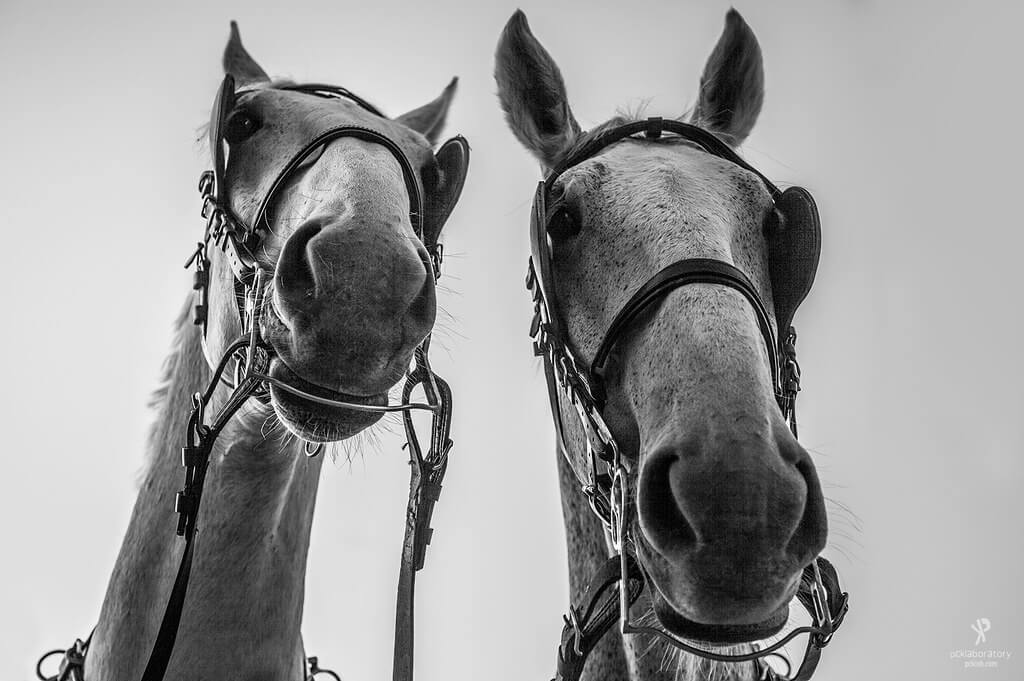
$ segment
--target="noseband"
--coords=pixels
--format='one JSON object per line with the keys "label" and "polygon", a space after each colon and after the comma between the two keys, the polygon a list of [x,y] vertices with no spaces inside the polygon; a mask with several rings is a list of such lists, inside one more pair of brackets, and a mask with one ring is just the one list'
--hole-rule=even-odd
{"label": "noseband", "polygon": [[[236,92],[233,77],[226,75],[215,98],[209,131],[213,169],[202,173],[199,183],[205,227],[203,237],[184,265],[194,268],[194,323],[202,327],[202,340],[205,350],[209,303],[210,271],[209,249],[220,247],[233,274],[241,334],[223,353],[205,390],[193,393],[182,456],[185,478],[183,489],[176,494],[177,534],[184,537],[185,546],[178,571],[142,681],[161,681],[173,650],[189,582],[204,482],[213,445],[231,418],[250,397],[269,403],[271,385],[301,398],[335,407],[370,412],[401,412],[412,466],[397,598],[393,681],[411,681],[413,670],[413,612],[415,573],[422,568],[432,533],[430,518],[441,490],[451,447],[452,394],[449,385],[431,369],[428,358],[430,335],[416,348],[414,365],[407,373],[400,404],[379,406],[347,402],[313,395],[268,375],[273,348],[260,337],[260,317],[264,309],[264,274],[255,255],[270,224],[266,214],[282,187],[315,152],[335,140],[346,137],[383,146],[399,163],[409,197],[411,226],[430,257],[424,262],[434,285],[439,277],[443,251],[436,238],[442,224],[426,226],[425,205],[416,172],[402,148],[386,135],[366,127],[347,125],[326,127],[285,156],[270,161],[259,188],[260,204],[248,219],[233,208],[226,173],[224,126],[242,91]],[[44,681],[81,681],[90,637],[66,650],[50,651],[39,662],[54,654],[64,654],[59,674],[46,678],[37,664],[37,676]],[[323,98],[349,100],[375,116],[386,118],[379,110],[345,88],[320,84],[275,87]],[[413,410],[431,411],[431,439],[425,454],[417,437],[411,414]],[[206,410],[221,382],[232,390],[217,414],[207,419]],[[301,676],[308,681],[321,674],[337,677],[331,670],[320,669],[314,656]],[[469,148],[465,139],[458,135],[441,146],[456,145],[467,160]],[[412,391],[422,386],[427,402],[411,402]],[[306,444],[306,454],[314,457],[322,446]],[[455,200],[437,219],[443,223]],[[226,376],[233,361],[232,379]]]}
{"label": "noseband", "polygon": [[[628,610],[644,589],[645,577],[632,553],[628,513],[628,477],[617,442],[601,415],[606,398],[602,369],[616,344],[649,307],[677,288],[692,284],[713,284],[737,290],[751,304],[766,347],[776,401],[794,436],[798,434],[795,406],[800,377],[795,351],[796,333],[790,322],[813,282],[820,251],[820,222],[811,194],[798,186],[782,191],[710,132],[678,121],[653,118],[606,130],[553,168],[536,190],[531,217],[531,254],[526,282],[535,306],[531,329],[535,354],[542,357],[559,449],[570,464],[591,507],[605,527],[616,554],[595,575],[582,599],[569,608],[557,662],[556,681],[578,681],[589,653],[618,618],[621,633],[652,635],[694,655],[725,662],[754,662],[761,680],[805,681],[811,677],[823,649],[846,614],[848,594],[841,592],[835,568],[820,555],[805,568],[797,597],[811,615],[813,625],[796,628],[776,643],[743,655],[726,655],[696,646],[663,629],[631,623]],[[766,228],[776,321],[785,334],[776,339],[772,319],[756,287],[744,273],[728,262],[697,257],[674,262],[653,275],[629,299],[610,324],[588,368],[579,359],[559,312],[548,227],[547,202],[558,176],[624,138],[656,140],[667,134],[695,143],[706,152],[730,162],[758,176],[774,199],[775,219]],[[803,632],[808,634],[807,650],[796,675],[780,675],[763,660],[773,655],[789,666],[788,660],[776,651]],[[577,416],[586,439],[584,453],[567,446],[560,400],[567,399]],[[729,638],[729,627],[715,627],[715,639]]]}

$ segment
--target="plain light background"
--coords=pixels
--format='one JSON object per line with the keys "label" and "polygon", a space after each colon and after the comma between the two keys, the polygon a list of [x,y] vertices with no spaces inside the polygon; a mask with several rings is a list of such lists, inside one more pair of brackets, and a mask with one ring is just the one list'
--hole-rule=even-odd
{"label": "plain light background", "polygon": [[[344,84],[395,116],[435,97],[453,74],[462,78],[446,131],[469,137],[474,157],[463,197],[447,228],[443,307],[454,316],[434,364],[455,390],[455,448],[418,597],[417,673],[419,679],[522,681],[550,678],[567,590],[551,431],[542,377],[526,336],[531,304],[523,287],[529,206],[538,169],[509,133],[500,115],[491,74],[494,46],[515,2],[418,2],[50,3],[5,0],[0,6],[0,219],[3,228],[2,449],[0,596],[0,679],[28,679],[37,655],[90,632],[130,513],[151,415],[146,406],[190,279],[181,265],[201,230],[195,180],[208,161],[196,139],[221,76],[219,62],[231,18],[238,19],[246,46],[271,75]],[[994,670],[965,670],[950,651],[973,648],[975,619],[990,619],[987,646],[1024,657],[1020,488],[1024,479],[1020,344],[1021,171],[1020,5],[1012,3],[850,1],[740,3],[764,50],[768,91],[760,122],[742,152],[778,183],[808,186],[822,208],[824,247],[816,288],[797,316],[805,381],[800,406],[802,433],[832,498],[832,556],[852,596],[849,618],[823,659],[817,679],[1022,679],[1024,663],[1014,657]],[[379,445],[324,469],[311,549],[304,634],[308,649],[347,681],[375,681],[389,676],[394,598],[408,471],[398,436],[384,434]],[[726,2],[527,2],[522,3],[538,36],[562,66],[576,115],[587,126],[648,100],[651,115],[676,115],[692,104],[700,71],[722,28]]]}

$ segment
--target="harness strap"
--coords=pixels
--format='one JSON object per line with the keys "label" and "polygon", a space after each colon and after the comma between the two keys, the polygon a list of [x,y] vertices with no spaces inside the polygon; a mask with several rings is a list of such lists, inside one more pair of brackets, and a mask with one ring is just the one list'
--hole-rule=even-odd
{"label": "harness strap", "polygon": [[318,149],[330,141],[345,137],[350,137],[382,146],[395,158],[400,167],[409,197],[411,224],[416,235],[422,239],[424,219],[422,194],[417,179],[417,174],[407,156],[393,140],[379,132],[362,126],[350,125],[339,125],[321,132],[293,155],[285,166],[281,168],[267,189],[249,227],[250,232],[259,230],[269,208],[277,193],[301,164]]}
{"label": "harness strap", "polygon": [[672,133],[688,141],[696,143],[709,153],[728,161],[758,176],[774,198],[782,193],[767,177],[740,157],[732,148],[712,133],[697,126],[672,119],[664,119],[660,117],[651,117],[647,119],[624,124],[598,134],[581,148],[554,167],[546,177],[545,182],[548,191],[562,173],[590,158],[617,141],[642,133],[648,139],[658,139],[664,133]]}
{"label": "harness strap", "polygon": [[[557,657],[554,681],[578,681],[582,673],[587,657],[619,617],[619,603],[618,584],[621,579],[619,557],[615,556],[604,563],[593,576],[589,587],[575,605],[570,606],[569,613],[563,617],[564,623]],[[628,587],[628,601],[631,606],[642,592],[644,585],[642,573],[633,558],[628,556],[629,582]]]}
{"label": "harness strap", "polygon": [[[675,642],[676,647],[705,658],[727,662],[753,662],[757,667],[760,679],[767,681],[810,681],[820,659],[821,652],[841,624],[848,609],[848,593],[841,590],[836,570],[828,560],[819,556],[812,564],[805,567],[797,595],[798,602],[806,609],[817,626],[798,628],[774,643],[767,649],[739,655],[730,655],[695,648],[679,641]],[[558,651],[554,681],[579,681],[588,656],[622,613],[618,588],[613,589],[625,574],[629,582],[627,608],[633,605],[644,588],[645,576],[631,553],[622,553],[609,559],[595,572],[585,593],[563,618],[565,622]],[[763,659],[803,632],[808,634],[808,641],[801,665],[794,676],[777,674]],[[642,627],[632,632],[659,633],[653,629]],[[826,613],[819,610],[818,598],[824,599]],[[823,593],[816,594],[819,576]]]}
{"label": "harness strap", "polygon": [[179,514],[177,534],[184,537],[185,544],[178,570],[150,656],[142,676],[142,681],[159,681],[163,678],[175,644],[188,587],[194,555],[198,516],[210,456],[214,443],[231,418],[257,390],[257,381],[250,378],[237,386],[211,426],[204,424],[204,410],[227,365],[227,361],[234,353],[234,348],[243,347],[246,341],[240,340],[230,348],[213,374],[207,392],[195,394],[187,430],[186,446],[182,448],[182,464],[185,469],[185,485],[175,498],[175,511]]}
{"label": "harness strap", "polygon": [[452,405],[452,395],[449,385],[429,368],[428,357],[429,337],[416,352],[416,368],[410,375],[403,389],[403,403],[408,403],[413,389],[419,385],[423,386],[428,402],[441,405],[441,409],[432,415],[432,430],[430,448],[425,457],[417,437],[411,413],[407,411],[402,415],[410,454],[410,487],[397,593],[395,635],[393,663],[393,681],[411,681],[413,677],[415,577],[424,564],[426,549],[431,540],[433,531],[430,524],[434,506],[439,499],[448,462],[448,454],[453,444],[450,436]]}
{"label": "harness strap", "polygon": [[610,325],[591,365],[591,376],[599,376],[610,353],[617,342],[641,313],[675,289],[691,284],[713,284],[729,287],[742,293],[754,310],[768,352],[773,384],[777,392],[779,380],[779,365],[775,339],[769,315],[755,287],[743,272],[732,265],[723,261],[709,258],[691,258],[672,263],[655,274],[640,287],[620,310]]}

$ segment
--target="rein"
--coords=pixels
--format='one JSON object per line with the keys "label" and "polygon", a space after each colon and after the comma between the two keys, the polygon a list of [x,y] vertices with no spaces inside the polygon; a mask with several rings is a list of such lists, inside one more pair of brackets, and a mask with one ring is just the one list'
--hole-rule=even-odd
{"label": "rein", "polygon": [[[224,352],[214,369],[206,389],[192,394],[182,456],[185,483],[175,497],[176,532],[185,542],[179,567],[151,653],[140,681],[162,681],[173,650],[191,573],[203,488],[213,446],[230,419],[251,397],[269,403],[271,386],[308,400],[332,406],[380,413],[401,412],[412,466],[397,597],[393,681],[413,680],[414,592],[416,572],[422,568],[433,531],[430,524],[434,506],[439,498],[451,448],[452,393],[448,384],[432,370],[428,359],[430,335],[415,349],[413,366],[407,373],[400,404],[368,405],[315,396],[267,374],[273,349],[260,338],[260,318],[264,309],[264,273],[253,254],[262,241],[259,232],[276,193],[308,157],[334,139],[350,137],[384,146],[399,163],[409,195],[411,225],[428,252],[427,267],[435,284],[440,276],[442,246],[426,236],[423,198],[414,167],[396,142],[374,130],[358,126],[335,126],[319,132],[277,169],[252,220],[248,223],[233,211],[227,191],[223,127],[237,97],[232,76],[225,76],[213,106],[209,136],[214,168],[201,174],[199,185],[206,225],[203,237],[184,265],[195,268],[193,283],[196,299],[193,322],[202,327],[202,340],[205,350],[211,263],[207,256],[210,246],[222,249],[234,276],[242,334]],[[85,641],[77,640],[70,649],[47,652],[37,663],[36,674],[41,681],[82,681],[91,634]],[[280,87],[319,97],[350,100],[373,115],[384,117],[376,108],[344,88],[319,84]],[[431,438],[426,452],[421,448],[411,413],[414,409],[431,412]],[[316,657],[307,658],[301,679],[309,681],[321,674],[339,678],[333,671],[320,668]],[[206,414],[217,387],[223,383],[232,391],[216,415]],[[46,677],[40,668],[47,657],[63,655],[57,675]],[[422,386],[427,402],[411,402],[413,390]],[[458,136],[447,143],[459,146],[468,159],[468,143]],[[306,455],[315,457],[321,447],[310,448],[307,442]],[[233,361],[233,380],[226,376]]]}
{"label": "rein", "polygon": [[[741,655],[723,654],[695,645],[662,628],[631,623],[629,611],[645,587],[646,578],[633,553],[630,531],[628,478],[618,444],[601,415],[605,399],[602,367],[619,339],[645,309],[679,287],[698,283],[725,286],[741,293],[753,308],[767,351],[777,403],[795,438],[798,434],[795,405],[801,374],[796,358],[796,331],[791,325],[793,314],[812,285],[820,251],[820,222],[811,194],[798,186],[782,191],[710,132],[682,122],[652,118],[606,130],[556,166],[537,187],[531,217],[531,251],[526,282],[535,306],[530,332],[536,355],[542,357],[559,450],[569,463],[591,508],[601,521],[615,553],[595,574],[581,600],[570,606],[561,637],[554,681],[578,681],[590,652],[618,619],[620,633],[656,637],[679,649],[707,659],[733,663],[754,662],[759,678],[771,681],[808,681],[816,668],[822,648],[827,645],[846,614],[848,594],[841,591],[835,568],[821,555],[804,568],[797,598],[812,617],[812,625],[794,629],[772,645]],[[613,319],[589,367],[581,364],[559,315],[548,227],[547,199],[559,175],[622,139],[659,139],[665,132],[695,143],[708,153],[730,161],[760,178],[771,194],[779,220],[767,231],[771,274],[778,326],[787,332],[777,340],[766,306],[749,278],[733,265],[716,259],[694,258],[674,262],[653,275],[633,295]],[[567,448],[560,400],[569,400],[586,438],[584,453]],[[789,660],[777,652],[790,641],[805,632],[809,637],[803,661],[793,676]],[[743,636],[740,627],[716,627],[705,633],[712,642]],[[774,656],[788,667],[782,676],[763,660]]]}

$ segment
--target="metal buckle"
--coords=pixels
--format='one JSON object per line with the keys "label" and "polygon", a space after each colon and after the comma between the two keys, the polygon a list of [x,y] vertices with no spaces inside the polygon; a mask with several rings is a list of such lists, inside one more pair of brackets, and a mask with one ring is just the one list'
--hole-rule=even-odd
{"label": "metal buckle", "polygon": [[439,243],[435,243],[429,254],[430,259],[435,281],[439,279],[441,275],[441,267],[443,260],[443,244]]}
{"label": "metal buckle", "polygon": [[204,197],[212,194],[214,188],[215,180],[214,172],[211,170],[207,170],[201,173],[198,185],[198,190]]}
{"label": "metal buckle", "polygon": [[587,499],[591,509],[598,517],[610,532],[612,528],[612,509],[610,501],[601,494],[599,489],[596,484],[581,485],[581,491]]}
{"label": "metal buckle", "polygon": [[[625,549],[627,529],[626,507],[627,499],[627,490],[626,471],[616,457],[613,467],[611,494],[611,540],[613,547],[623,558],[623,577],[625,580]],[[625,592],[624,588],[620,591]]]}
{"label": "metal buckle", "polygon": [[823,631],[812,634],[818,647],[823,648],[830,642],[834,632],[834,624],[828,603],[828,595],[824,585],[817,559],[812,562],[813,568],[814,582],[811,586],[811,594],[814,611],[815,626]]}
{"label": "metal buckle", "polygon": [[322,674],[330,676],[336,681],[341,681],[341,680],[338,674],[332,670],[319,667],[318,662],[318,657],[314,656],[307,657],[307,662],[309,666],[309,672],[304,681],[312,681],[317,676]]}
{"label": "metal buckle", "polygon": [[574,633],[573,640],[573,650],[578,657],[583,654],[582,648],[583,632],[579,622],[579,616],[577,610],[570,605],[568,609],[568,615],[563,617],[566,624],[572,627]]}

